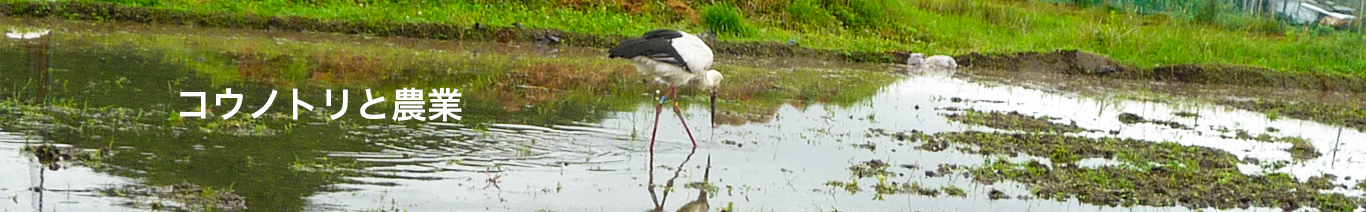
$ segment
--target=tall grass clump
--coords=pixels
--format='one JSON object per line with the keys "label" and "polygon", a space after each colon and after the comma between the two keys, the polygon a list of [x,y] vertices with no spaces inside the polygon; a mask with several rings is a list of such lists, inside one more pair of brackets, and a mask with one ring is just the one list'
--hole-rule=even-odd
{"label": "tall grass clump", "polygon": [[1221,3],[1217,1],[1213,0],[1206,0],[1198,3],[1195,9],[1196,10],[1193,17],[1194,22],[1198,23],[1207,24],[1212,24],[1216,22],[1222,12]]}
{"label": "tall grass clump", "polygon": [[739,9],[734,6],[727,4],[714,4],[703,9],[702,15],[703,23],[708,29],[720,34],[738,35],[741,36],[747,35],[750,31],[744,23],[744,18]]}
{"label": "tall grass clump", "polygon": [[845,27],[852,28],[875,28],[886,24],[892,14],[893,10],[888,9],[893,2],[886,0],[846,0],[848,1],[834,2],[828,7],[833,13],[836,18],[843,23]]}
{"label": "tall grass clump", "polygon": [[1035,12],[1020,8],[1026,7],[1027,2],[1019,1],[994,1],[972,0],[922,0],[909,3],[917,8],[940,14],[944,14],[961,16],[966,19],[979,20],[992,25],[1019,30],[1030,29],[1034,20],[1032,16]]}
{"label": "tall grass clump", "polygon": [[799,25],[821,27],[828,26],[836,21],[834,16],[824,9],[818,4],[812,0],[798,0],[791,2],[786,6],[785,11],[790,25],[796,26]]}
{"label": "tall grass clump", "polygon": [[147,7],[152,6],[156,6],[158,5],[158,1],[152,0],[104,0],[108,2],[120,4],[134,6],[142,6]]}
{"label": "tall grass clump", "polygon": [[1258,17],[1232,17],[1223,24],[1230,30],[1241,30],[1269,35],[1282,34],[1289,28],[1284,24],[1270,17],[1256,16]]}
{"label": "tall grass clump", "polygon": [[1095,4],[1094,0],[1071,0],[1073,4],[1079,7],[1087,7],[1091,6]]}

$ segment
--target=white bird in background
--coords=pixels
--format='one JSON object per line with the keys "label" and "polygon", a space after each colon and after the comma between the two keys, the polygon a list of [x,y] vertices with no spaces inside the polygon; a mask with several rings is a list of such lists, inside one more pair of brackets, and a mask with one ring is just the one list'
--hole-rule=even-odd
{"label": "white bird in background", "polygon": [[669,85],[669,91],[660,100],[657,105],[654,127],[652,134],[650,150],[653,154],[654,140],[663,103],[669,98],[674,98],[674,111],[678,116],[695,148],[697,144],[685,122],[677,101],[677,86],[694,85],[703,90],[710,91],[710,98],[711,110],[714,119],[716,93],[719,85],[723,78],[721,73],[710,68],[714,59],[712,50],[698,37],[682,31],[663,29],[658,29],[645,33],[642,37],[625,40],[610,50],[609,58],[626,58],[631,60],[637,69],[643,74],[654,77],[657,82]]}
{"label": "white bird in background", "polygon": [[50,30],[45,29],[39,30],[23,30],[11,28],[10,31],[5,34],[7,38],[18,39],[31,39],[40,38],[49,34]]}
{"label": "white bird in background", "polygon": [[936,55],[926,58],[924,53],[912,53],[907,60],[907,66],[915,68],[944,68],[953,69],[957,67],[956,61],[952,57],[943,55]]}

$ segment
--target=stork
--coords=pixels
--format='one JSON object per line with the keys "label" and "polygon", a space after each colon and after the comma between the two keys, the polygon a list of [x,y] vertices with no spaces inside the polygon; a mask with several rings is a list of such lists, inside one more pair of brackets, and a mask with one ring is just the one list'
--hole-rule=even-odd
{"label": "stork", "polygon": [[952,57],[943,55],[936,55],[926,58],[924,53],[912,53],[907,60],[907,65],[911,67],[920,68],[942,68],[953,69],[957,67],[956,61]]}
{"label": "stork", "polygon": [[724,77],[720,72],[710,69],[714,60],[713,53],[709,46],[696,36],[682,31],[663,29],[657,29],[645,33],[640,37],[626,40],[610,50],[609,58],[623,58],[631,60],[640,73],[653,77],[658,82],[669,86],[669,90],[656,105],[656,113],[651,140],[650,150],[652,154],[663,104],[670,98],[674,99],[673,110],[680,120],[695,148],[697,144],[686,124],[684,117],[678,105],[677,87],[693,85],[710,92],[710,111],[714,119],[717,88]]}

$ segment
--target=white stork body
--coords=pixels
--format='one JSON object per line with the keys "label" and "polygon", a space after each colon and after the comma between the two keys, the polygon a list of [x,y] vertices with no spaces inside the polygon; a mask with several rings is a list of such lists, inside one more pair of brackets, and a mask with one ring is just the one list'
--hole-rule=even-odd
{"label": "white stork body", "polygon": [[[629,58],[640,73],[652,77],[658,82],[669,85],[669,93],[665,94],[675,100],[674,109],[696,148],[697,144],[686,124],[677,103],[677,86],[694,85],[711,92],[711,108],[714,114],[716,90],[722,79],[721,73],[715,70],[710,70],[714,59],[712,50],[698,37],[681,31],[662,29],[658,29],[646,33],[638,38],[627,39],[610,50],[609,58]],[[655,124],[657,133],[658,117],[662,109],[662,105],[667,98],[662,98],[657,106],[657,110]],[[654,137],[652,134],[651,145],[651,152],[653,152]]]}
{"label": "white stork body", "polygon": [[684,68],[676,65],[657,61],[646,56],[637,56],[630,59],[641,74],[654,77],[655,81],[672,86],[685,85],[695,79],[697,75],[690,72]]}
{"label": "white stork body", "polygon": [[[719,83],[722,77],[720,73],[714,70],[710,70],[714,57],[712,50],[699,37],[680,31],[660,29],[645,33],[642,37],[627,40],[611,50],[609,57],[614,58],[627,58],[631,60],[639,72],[655,78],[657,82],[663,83],[673,87],[687,85],[694,83],[704,89],[714,89]],[[700,76],[706,76],[695,81]]]}
{"label": "white stork body", "polygon": [[50,32],[50,30],[37,30],[23,31],[16,29],[11,29],[11,32],[7,32],[6,35],[8,38],[19,39],[33,39],[42,37],[48,35]]}

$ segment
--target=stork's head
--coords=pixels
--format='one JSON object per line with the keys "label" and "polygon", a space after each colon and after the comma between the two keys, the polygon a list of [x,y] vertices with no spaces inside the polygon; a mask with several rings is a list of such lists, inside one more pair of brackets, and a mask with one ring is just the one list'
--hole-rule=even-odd
{"label": "stork's head", "polygon": [[713,70],[709,70],[704,73],[702,80],[702,88],[710,91],[710,103],[711,121],[714,128],[715,125],[715,111],[717,94],[717,90],[720,84],[723,80],[723,76],[719,71]]}
{"label": "stork's head", "polygon": [[719,85],[723,80],[723,75],[719,71],[713,70],[707,70],[703,75],[700,84],[703,90],[709,90],[713,92],[719,87]]}

